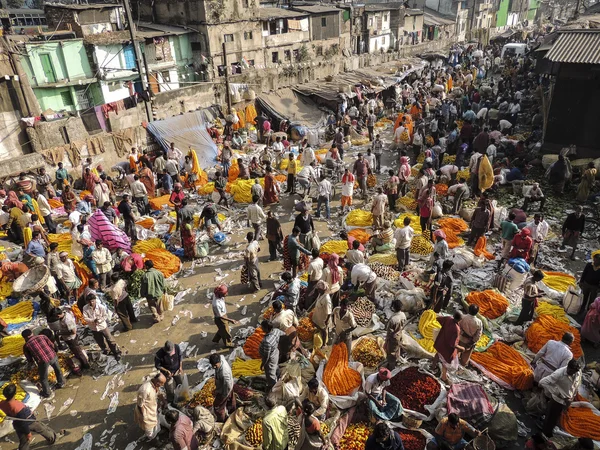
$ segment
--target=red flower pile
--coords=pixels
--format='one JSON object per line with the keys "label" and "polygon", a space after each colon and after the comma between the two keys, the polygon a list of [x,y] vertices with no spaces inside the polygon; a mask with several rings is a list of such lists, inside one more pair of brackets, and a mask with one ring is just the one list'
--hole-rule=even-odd
{"label": "red flower pile", "polygon": [[387,391],[401,400],[403,408],[424,414],[429,414],[424,405],[432,405],[440,394],[441,390],[439,382],[431,376],[420,372],[417,367],[410,367],[400,372],[391,379]]}
{"label": "red flower pile", "polygon": [[426,437],[419,432],[405,429],[399,429],[398,432],[401,437],[403,444],[405,450],[421,450],[425,449],[426,443]]}

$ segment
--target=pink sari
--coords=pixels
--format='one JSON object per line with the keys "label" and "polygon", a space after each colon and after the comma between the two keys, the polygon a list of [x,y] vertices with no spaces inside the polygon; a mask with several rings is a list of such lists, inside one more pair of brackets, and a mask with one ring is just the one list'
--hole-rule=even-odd
{"label": "pink sari", "polygon": [[600,297],[597,297],[590,307],[587,313],[583,324],[581,330],[581,337],[595,344],[600,343]]}

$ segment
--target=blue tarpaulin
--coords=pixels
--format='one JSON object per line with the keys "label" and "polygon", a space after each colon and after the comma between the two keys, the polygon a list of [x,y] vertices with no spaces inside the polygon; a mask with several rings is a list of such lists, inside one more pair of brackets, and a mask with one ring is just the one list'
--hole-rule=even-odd
{"label": "blue tarpaulin", "polygon": [[215,164],[218,153],[217,147],[208,133],[201,111],[195,111],[163,120],[153,121],[148,124],[147,129],[165,150],[169,148],[171,142],[174,142],[176,147],[180,149],[185,156],[190,147],[195,150],[197,155],[200,166],[204,169]]}

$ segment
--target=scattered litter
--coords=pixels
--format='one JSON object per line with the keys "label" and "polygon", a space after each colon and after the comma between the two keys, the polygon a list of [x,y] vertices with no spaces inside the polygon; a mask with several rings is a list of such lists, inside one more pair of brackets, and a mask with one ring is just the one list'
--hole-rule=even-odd
{"label": "scattered litter", "polygon": [[116,392],[112,394],[111,395],[111,399],[108,410],[107,409],[107,414],[111,414],[115,412],[118,406],[119,402],[119,394],[120,393]]}
{"label": "scattered litter", "polygon": [[50,420],[51,416],[55,409],[55,406],[48,402],[46,402],[45,404],[44,402],[44,407],[48,420]]}
{"label": "scattered litter", "polygon": [[59,409],[58,415],[60,415],[66,410],[70,407],[74,400],[72,398],[68,398]]}
{"label": "scattered litter", "polygon": [[[81,445],[76,448],[75,450],[92,450],[92,447],[93,439],[92,435],[88,433],[83,436],[83,440]],[[132,450],[134,449],[129,449]]]}

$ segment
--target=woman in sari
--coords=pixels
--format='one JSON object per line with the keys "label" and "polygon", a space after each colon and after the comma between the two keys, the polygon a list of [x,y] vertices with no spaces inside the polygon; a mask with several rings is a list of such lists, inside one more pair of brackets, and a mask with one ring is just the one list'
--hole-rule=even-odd
{"label": "woman in sari", "polygon": [[593,187],[597,172],[593,162],[590,162],[587,169],[583,172],[582,178],[577,191],[577,195],[576,199],[580,202],[585,202],[589,198],[592,187]]}
{"label": "woman in sari", "polygon": [[313,414],[316,407],[307,399],[305,399],[302,404],[302,412],[299,418],[300,424],[300,434],[295,450],[319,450],[328,445],[327,439],[321,429],[321,423]]}
{"label": "woman in sari", "polygon": [[273,175],[271,167],[267,167],[264,181],[265,185],[264,186],[263,205],[266,206],[270,204],[277,203],[279,202],[279,196],[280,190],[277,181]]}
{"label": "woman in sari", "polygon": [[90,168],[86,168],[85,171],[84,176],[84,180],[87,192],[88,191],[92,193],[96,184],[99,180],[98,176],[94,174]]}
{"label": "woman in sari", "polygon": [[23,205],[27,205],[29,207],[30,211],[34,211],[35,210],[33,201],[30,195],[29,195],[22,190],[19,190],[18,196],[19,200]]}
{"label": "woman in sari", "polygon": [[61,197],[61,200],[64,206],[65,211],[68,213],[72,212],[75,208],[77,203],[77,197],[69,185],[66,185],[63,190]]}
{"label": "woman in sari", "polygon": [[130,153],[129,159],[130,173],[137,173],[138,167],[138,155],[137,150],[134,146],[131,150],[131,155]]}
{"label": "woman in sari", "polygon": [[344,273],[342,268],[339,265],[339,257],[335,252],[328,257],[327,265],[323,271],[323,279],[326,283],[328,287],[327,293],[330,295],[333,307],[339,306],[340,298],[340,290],[343,283],[343,277]]}
{"label": "woman in sari", "polygon": [[155,193],[156,187],[155,182],[154,175],[150,168],[145,164],[139,173],[140,180],[146,188],[147,192],[149,198],[155,198]]}
{"label": "woman in sari", "polygon": [[6,199],[4,203],[6,205],[10,207],[10,208],[15,207],[16,207],[20,210],[22,210],[23,204],[18,198],[17,194],[13,191],[9,191]]}
{"label": "woman in sari", "polygon": [[591,305],[585,317],[581,330],[581,337],[586,340],[592,343],[596,349],[600,344],[600,297],[597,297]]}
{"label": "woman in sari", "polygon": [[187,220],[182,223],[180,230],[182,245],[184,249],[184,254],[186,258],[193,259],[197,258],[196,249],[196,237],[192,221]]}

